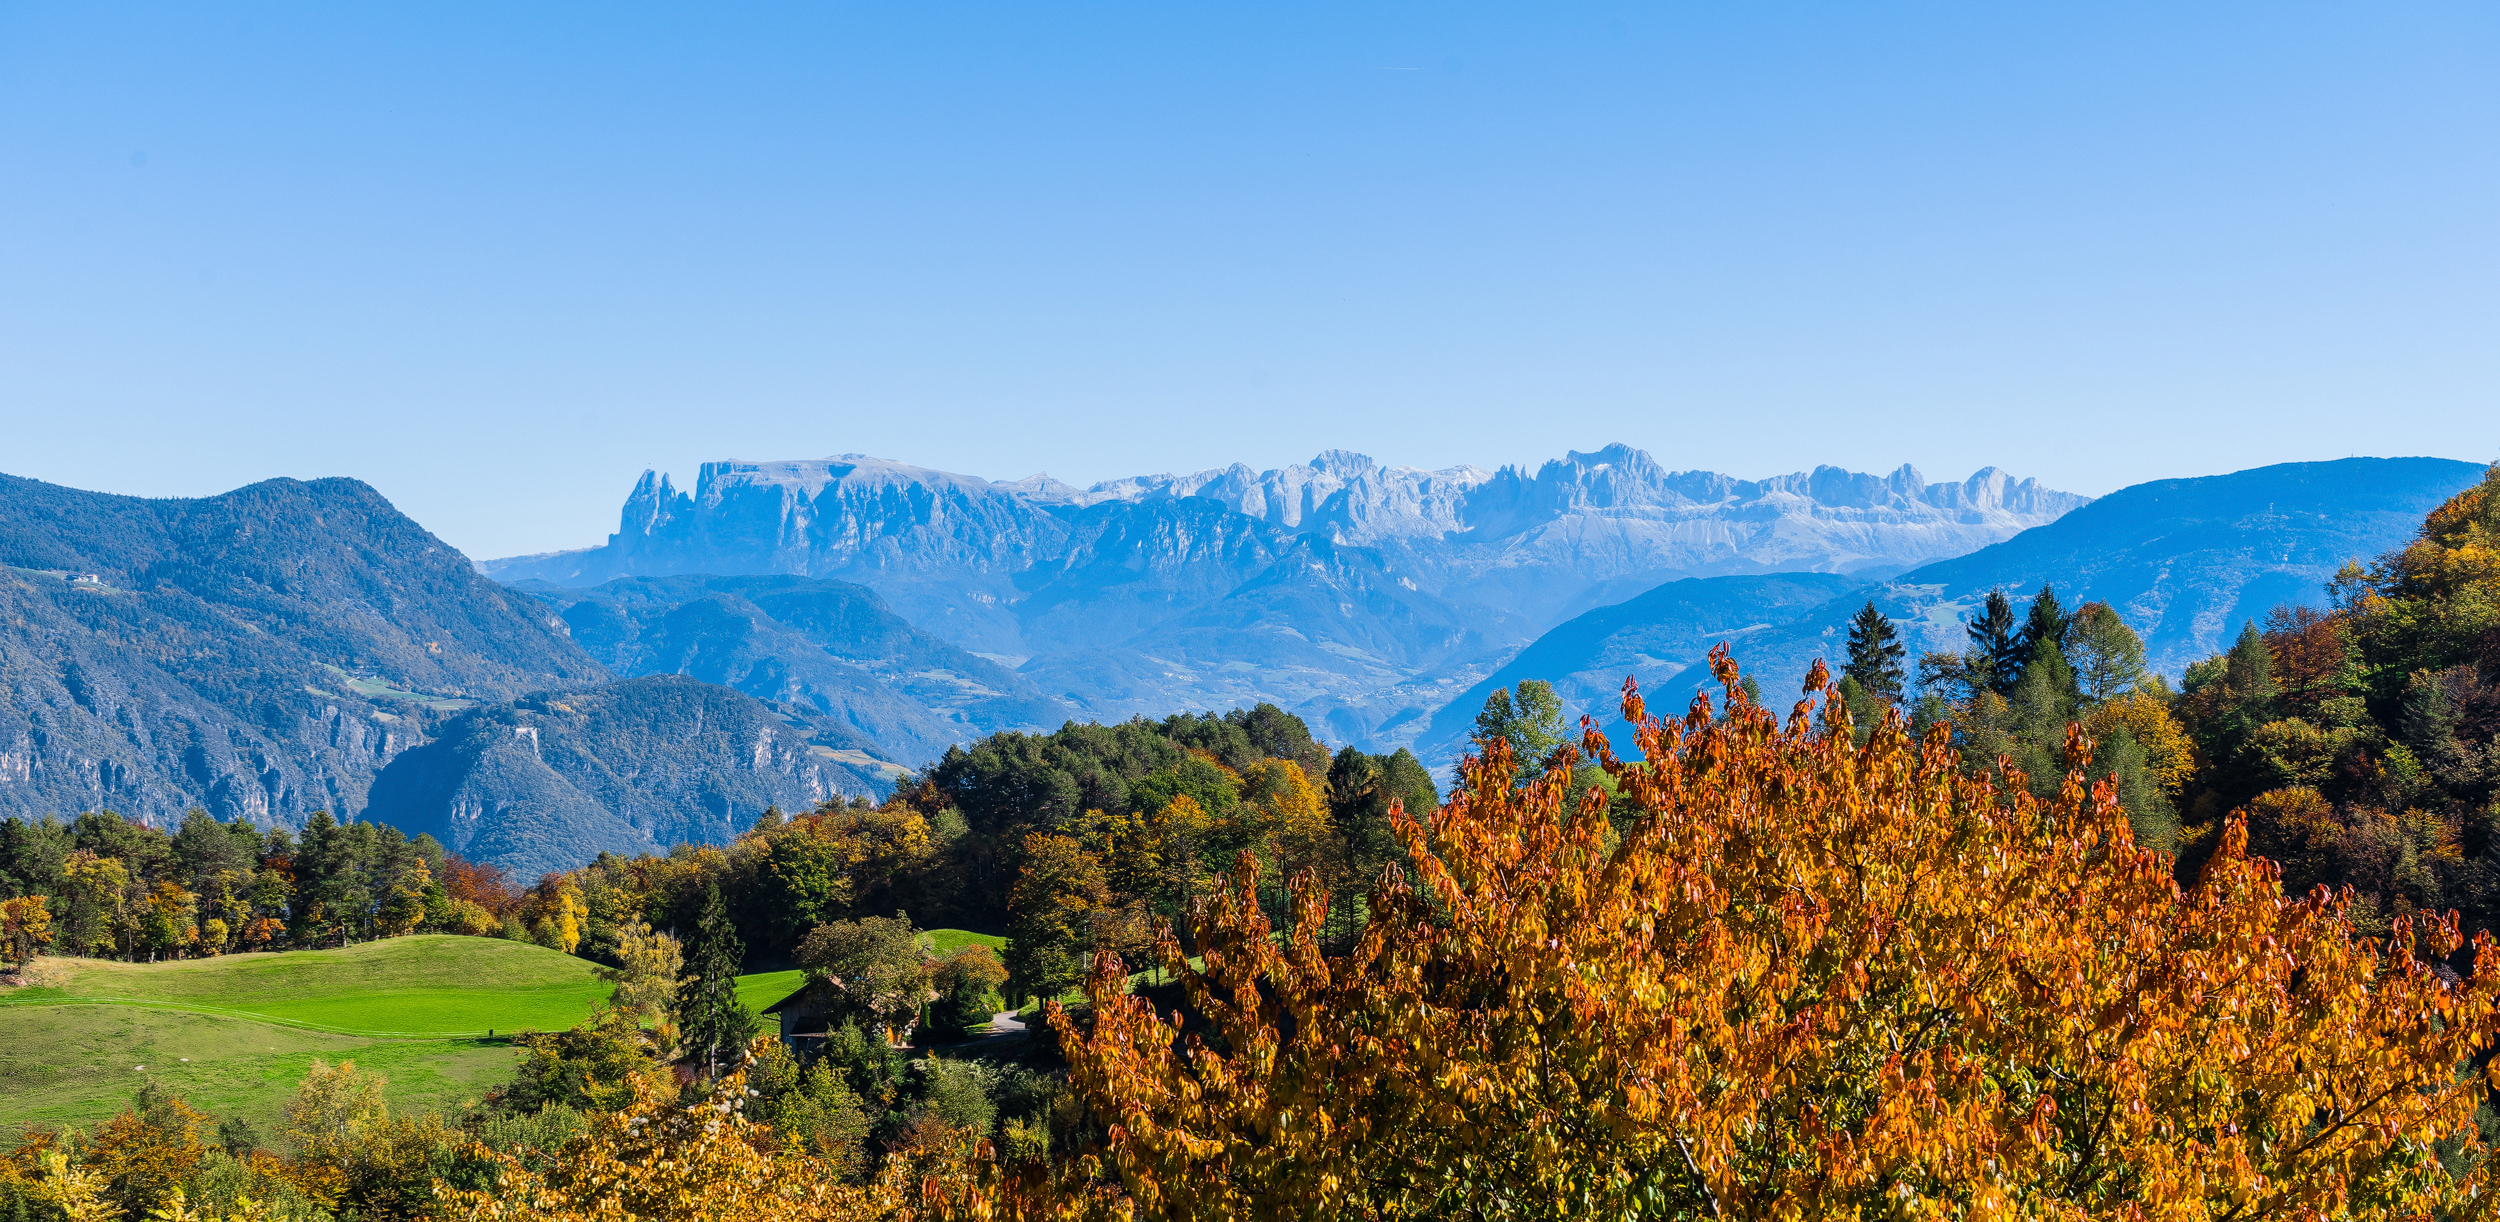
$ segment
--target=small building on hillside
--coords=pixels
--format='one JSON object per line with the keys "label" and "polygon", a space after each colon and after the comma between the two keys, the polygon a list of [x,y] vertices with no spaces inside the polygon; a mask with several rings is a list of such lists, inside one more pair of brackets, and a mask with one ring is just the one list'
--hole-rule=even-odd
{"label": "small building on hillside", "polygon": [[778,1017],[780,1038],[795,1052],[812,1053],[821,1049],[823,1040],[830,1032],[832,1024],[846,1006],[837,981],[811,978],[794,992],[764,1009],[764,1015]]}

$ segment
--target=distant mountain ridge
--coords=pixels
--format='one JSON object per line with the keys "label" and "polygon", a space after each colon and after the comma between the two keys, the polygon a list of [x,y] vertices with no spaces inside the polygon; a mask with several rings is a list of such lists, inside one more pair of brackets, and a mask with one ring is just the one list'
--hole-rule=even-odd
{"label": "distant mountain ridge", "polygon": [[[0,476],[0,761],[0,816],[65,818],[100,809],[168,827],[193,807],[263,825],[300,826],[315,809],[429,832],[486,860],[533,870],[573,865],[599,851],[726,839],[765,806],[877,792],[899,773],[897,742],[935,752],[968,734],[908,694],[937,682],[924,675],[895,684],[850,667],[859,699],[927,730],[916,742],[839,703],[793,700],[805,692],[752,682],[760,696],[674,674],[623,680],[577,641],[560,607],[482,577],[470,562],[355,479],[272,480],[213,497],[142,500]],[[878,606],[839,608],[769,577],[748,583],[806,630],[772,624],[768,664],[846,668],[811,636],[930,669],[928,656],[1013,683],[996,667],[917,633]],[[741,598],[716,599],[655,636],[692,642],[668,669],[732,668]]]}
{"label": "distant mountain ridge", "polygon": [[[1636,675],[1659,712],[1679,708],[1705,673],[1698,667],[1710,647],[1724,640],[1777,708],[1791,701],[1816,657],[1837,668],[1845,659],[1849,620],[1869,601],[1896,623],[1910,652],[1966,649],[1965,623],[1991,590],[2004,589],[2021,609],[2046,581],[2069,609],[2086,601],[2108,601],[2145,640],[2149,664],[2170,676],[2227,646],[2242,626],[2281,603],[2322,606],[2325,582],[2345,560],[2367,562],[2410,539],[2429,509],[2481,477],[2481,464],[2434,458],[2356,459],[2282,464],[2223,475],[2156,481],[2120,489],[2072,513],[1993,545],[1874,583],[1840,582],[1821,600],[1799,602],[1795,593],[1813,590],[1811,575],[1678,581],[1561,624],[1445,707],[1415,747],[1428,762],[1441,766],[1461,752],[1474,710],[1492,688],[1530,677],[1553,682],[1570,707],[1609,723],[1622,678]],[[1795,583],[1787,595],[1773,595],[1752,582]]]}
{"label": "distant mountain ridge", "polygon": [[625,501],[618,532],[598,548],[485,561],[481,567],[500,580],[541,579],[574,586],[615,576],[694,572],[785,572],[829,577],[847,569],[889,571],[951,567],[974,573],[1020,572],[1081,542],[1080,511],[1106,505],[1207,501],[1285,533],[1322,533],[1335,541],[1406,550],[1420,561],[1435,544],[1452,554],[1427,565],[1439,578],[1463,578],[1558,548],[1604,521],[1627,561],[1654,568],[1842,571],[1956,555],[2061,515],[2090,501],[1988,468],[1959,483],[1928,484],[1911,465],[1881,477],[1826,467],[1755,482],[1706,471],[1669,471],[1637,448],[1618,444],[1544,463],[1538,470],[1381,466],[1367,456],[1332,449],[1306,463],[1258,473],[1243,465],[1191,474],[1132,477],[1080,489],[1040,475],[1017,481],[992,481],[855,454],[817,460],[704,463],[692,492],[677,491],[666,476],[647,471]]}
{"label": "distant mountain ridge", "polygon": [[604,681],[606,671],[574,645],[550,609],[478,576],[467,561],[357,480],[272,480],[213,497],[155,500],[99,494],[0,475],[0,640],[0,679],[12,697],[0,709],[0,812],[62,815],[103,808],[162,823],[197,805],[221,817],[295,824],[315,808],[353,814],[374,776],[398,752],[420,741],[440,710]]}
{"label": "distant mountain ridge", "polygon": [[540,695],[463,712],[440,727],[437,738],[398,755],[376,780],[366,817],[413,835],[426,832],[457,853],[504,867],[523,879],[577,866],[602,852],[664,852],[678,843],[726,844],[770,804],[801,811],[843,792],[862,792],[837,763],[837,752],[812,741],[810,728],[728,688],[680,676],[659,674],[578,691]]}
{"label": "distant mountain ridge", "polygon": [[498,580],[588,588],[621,576],[788,574],[853,582],[872,589],[913,625],[1014,668],[1071,709],[1102,718],[1273,700],[1360,741],[1417,720],[1556,620],[1682,576],[1783,571],[1892,572],[1998,541],[2088,502],[1988,468],[1959,483],[1929,484],[1910,466],[1881,477],[1828,468],[1758,481],[1666,468],[1630,446],[1614,445],[1524,469],[1386,467],[1342,450],[1281,470],[1226,469],[1115,480],[1081,489],[1041,476],[1003,483],[859,455],[805,461],[705,463],[691,493],[647,472],[626,499],[618,531],[600,548],[484,562]]}

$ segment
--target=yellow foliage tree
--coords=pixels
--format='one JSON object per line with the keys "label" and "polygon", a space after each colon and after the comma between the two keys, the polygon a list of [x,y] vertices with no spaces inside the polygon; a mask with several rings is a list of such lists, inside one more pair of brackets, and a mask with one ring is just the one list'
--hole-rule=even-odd
{"label": "yellow foliage tree", "polygon": [[580,944],[583,922],[589,913],[579,887],[569,875],[549,874],[527,892],[519,917],[532,942],[570,954]]}
{"label": "yellow foliage tree", "polygon": [[0,954],[5,954],[10,962],[22,965],[32,961],[42,948],[52,944],[51,916],[46,896],[32,895],[0,901]]}
{"label": "yellow foliage tree", "polygon": [[[2473,1160],[2479,1060],[2500,1030],[2493,945],[2478,938],[2473,977],[2446,981],[2427,961],[2459,945],[2454,917],[2403,924],[2388,942],[2356,936],[2337,892],[2287,898],[2235,819],[2192,890],[2176,884],[2168,855],[2137,848],[2111,787],[2082,782],[2090,741],[2070,728],[2065,783],[2046,801],[2019,775],[1966,775],[1942,734],[1914,743],[1895,712],[1860,745],[1820,666],[1786,722],[1749,702],[1723,649],[1710,662],[1727,695],[1723,712],[1699,696],[1682,719],[1651,721],[1628,681],[1624,705],[1644,759],[1626,763],[1585,723],[1581,742],[1638,814],[1616,833],[1599,787],[1565,810],[1572,754],[1519,788],[1506,743],[1463,765],[1466,784],[1428,823],[1395,813],[1413,875],[1384,874],[1356,948],[1333,958],[1318,949],[1326,896],[1297,879],[1293,925],[1279,937],[1260,910],[1250,858],[1193,921],[1206,970],[1192,971],[1169,935],[1157,948],[1215,1034],[1184,1040],[1100,957],[1089,982],[1093,1025],[1049,1006],[1080,1090],[1111,1133],[1102,1155],[1140,1216],[1179,1218],[1502,1216],[2195,1218],[2454,1216],[2490,1205],[2484,1171],[2443,1171],[2440,1145]],[[1040,1212],[1081,1200],[1035,1179],[1017,1199]]]}
{"label": "yellow foliage tree", "polygon": [[522,1157],[475,1148],[470,1153],[493,1166],[494,1187],[482,1192],[439,1191],[447,1217],[470,1220],[530,1219],[536,1222],[694,1222],[771,1219],[783,1222],[844,1222],[928,1216],[979,1218],[993,1216],[997,1191],[984,1142],[920,1142],[889,1156],[879,1178],[865,1186],[847,1183],[843,1165],[802,1152],[787,1152],[770,1128],[746,1115],[749,1098],[745,1068],[724,1075],[704,1098],[689,1107],[650,1082],[636,1078],[632,1103],[594,1118],[588,1131],[549,1156]]}
{"label": "yellow foliage tree", "polygon": [[1324,870],[1335,860],[1327,805],[1300,766],[1282,759],[1267,759],[1251,765],[1242,771],[1242,799],[1256,825],[1257,834],[1282,872]]}
{"label": "yellow foliage tree", "polygon": [[80,849],[70,854],[62,864],[63,923],[70,953],[84,955],[112,947],[130,882],[128,870],[116,859],[98,856],[92,850]]}
{"label": "yellow foliage tree", "polygon": [[2140,688],[2095,706],[2084,718],[2084,730],[2096,740],[2105,739],[2114,729],[2125,728],[2145,754],[2146,771],[2166,795],[2175,798],[2195,770],[2195,751],[2184,730],[2161,697]]}
{"label": "yellow foliage tree", "polygon": [[152,1085],[143,1089],[134,1106],[102,1124],[81,1146],[79,1164],[102,1179],[106,1194],[124,1213],[135,1215],[156,1208],[171,1199],[207,1155],[202,1135],[207,1118],[180,1098],[168,1096]]}
{"label": "yellow foliage tree", "polygon": [[678,978],[683,968],[683,952],[679,938],[656,930],[638,916],[617,927],[618,968],[598,968],[601,977],[616,985],[609,1004],[656,1030],[663,1048],[674,1042],[673,1012]]}

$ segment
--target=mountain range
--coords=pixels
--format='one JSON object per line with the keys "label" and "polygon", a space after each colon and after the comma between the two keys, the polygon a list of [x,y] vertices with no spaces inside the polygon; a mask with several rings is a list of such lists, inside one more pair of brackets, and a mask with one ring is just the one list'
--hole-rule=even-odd
{"label": "mountain range", "polygon": [[629,498],[620,532],[599,549],[473,565],[360,482],[273,480],[214,497],[143,501],[0,476],[0,814],[55,816],[106,808],[164,826],[188,809],[296,826],[314,809],[389,822],[529,876],[595,855],[726,840],[764,808],[880,791],[957,743],[995,732],[1271,701],[1304,716],[1325,739],[1378,751],[1411,744],[1436,767],[1454,757],[1486,692],[1525,677],[1552,679],[1574,708],[1606,713],[1626,673],[1673,708],[1707,648],[1728,640],[1770,693],[1790,692],[1815,656],[1839,657],[1847,618],[1870,599],[1904,628],[1913,649],[1959,647],[1961,618],[1991,589],[2111,601],[2145,636],[2155,665],[2174,674],[2278,601],[2313,601],[2336,565],[2401,544],[2430,505],[2476,478],[2478,466],[2436,459],[2344,460],[2137,485],[2092,502],[1987,471],[1956,485],[1832,470],[1756,482],[1663,470],[1637,451],[1615,446],[1526,469],[1415,471],[1333,451],[1302,467],[1141,478],[1077,489],[1040,477],[1003,484],[868,459],[707,466],[692,496],[647,476]]}
{"label": "mountain range", "polygon": [[629,577],[777,574],[840,580],[871,589],[908,622],[1018,674],[1041,696],[1093,719],[1274,701],[1344,739],[1391,744],[1422,729],[1425,717],[1560,619],[1684,576],[1809,571],[1881,576],[2001,540],[2070,512],[2088,500],[1986,469],[1959,483],[1928,483],[1910,466],[1881,477],[1829,468],[1759,481],[1664,468],[1641,450],[1615,445],[1526,468],[1392,468],[1341,450],[1280,470],[1227,469],[1116,480],[1081,489],[1041,476],[1003,483],[852,454],[814,461],[705,463],[691,493],[647,472],[625,500],[618,532],[598,548],[484,562],[484,572],[549,595]]}

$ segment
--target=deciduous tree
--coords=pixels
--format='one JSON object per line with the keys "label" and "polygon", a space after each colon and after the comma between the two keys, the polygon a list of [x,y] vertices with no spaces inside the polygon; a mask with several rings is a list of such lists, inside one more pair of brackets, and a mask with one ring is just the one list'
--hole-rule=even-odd
{"label": "deciduous tree", "polygon": [[1522,681],[1514,688],[1497,688],[1484,703],[1475,720],[1471,739],[1481,751],[1495,738],[1506,741],[1515,757],[1529,761],[1541,761],[1565,740],[1566,731],[1560,699],[1547,681],[1531,679]]}
{"label": "deciduous tree", "polygon": [[1800,1218],[1918,1215],[2071,1218],[2415,1217],[2466,1210],[2489,1200],[2473,1116],[2500,1021],[2500,948],[2478,938],[2473,977],[2447,981],[2430,964],[2458,943],[2453,917],[2399,922],[2388,941],[2358,934],[2344,892],[2287,897],[2235,819],[2191,889],[2175,881],[2169,856],[2137,845],[2111,783],[2086,784],[2090,739],[2069,731],[2065,780],[2043,801],[2024,777],[1969,773],[1941,734],[1913,743],[1896,711],[1861,745],[1819,669],[1786,723],[1747,700],[1723,651],[1711,658],[1728,700],[1660,723],[1626,684],[1641,761],[1621,762],[1592,726],[1580,741],[1642,813],[1618,832],[1598,791],[1566,810],[1567,761],[1519,786],[1507,741],[1466,764],[1467,786],[1425,822],[1399,814],[1413,874],[1383,883],[1355,949],[1328,957],[1315,942],[1325,898],[1303,882],[1289,929],[1270,928],[1249,858],[1195,921],[1206,969],[1191,969],[1170,937],[1157,948],[1213,1031],[1190,1039],[1122,986],[1122,965],[1103,957],[1090,977],[1091,1027],[1050,1006],[1079,1090],[1113,1128],[1102,1153],[1142,1217],[1626,1216]]}
{"label": "deciduous tree", "polygon": [[617,947],[619,967],[599,969],[601,976],[615,986],[609,1004],[640,1022],[663,1029],[663,1043],[673,1042],[676,993],[684,966],[684,954],[678,938],[655,930],[637,917],[619,927]]}
{"label": "deciduous tree", "polygon": [[2094,703],[2116,699],[2136,690],[2146,677],[2144,652],[2140,638],[2106,602],[2087,602],[2075,612],[2064,650],[2081,693]]}
{"label": "deciduous tree", "polygon": [[[1090,914],[1109,906],[1110,896],[1101,862],[1072,837],[1036,833],[1024,838],[1024,865],[1010,897],[1005,964],[1010,973],[1010,1002],[1026,996],[1053,997],[1084,980],[1091,939]],[[1193,811],[1197,806],[1184,795],[1172,804],[1187,802]]]}
{"label": "deciduous tree", "polygon": [[21,965],[31,962],[42,949],[52,943],[51,920],[47,896],[31,895],[0,901],[0,952],[6,953],[10,962]]}
{"label": "deciduous tree", "polygon": [[817,926],[798,947],[796,960],[813,978],[829,982],[866,1019],[889,1032],[891,1038],[907,1038],[921,1005],[937,997],[930,986],[930,960],[908,918],[901,916],[829,923]]}

